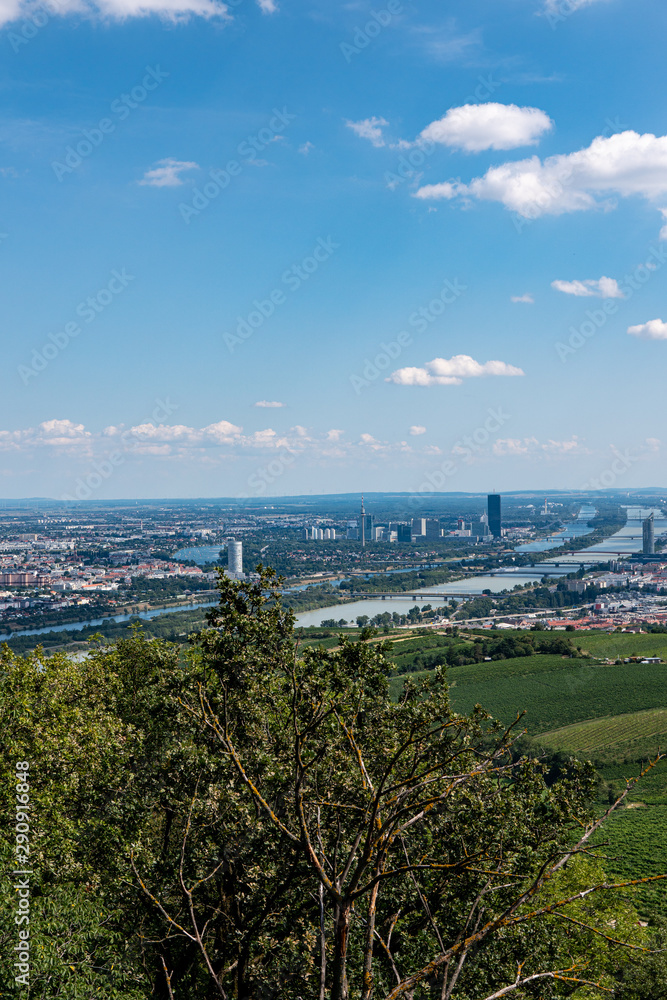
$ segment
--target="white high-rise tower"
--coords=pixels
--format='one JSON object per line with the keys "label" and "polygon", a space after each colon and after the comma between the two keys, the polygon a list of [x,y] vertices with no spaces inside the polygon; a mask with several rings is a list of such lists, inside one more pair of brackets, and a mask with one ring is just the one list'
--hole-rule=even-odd
{"label": "white high-rise tower", "polygon": [[243,566],[242,541],[230,540],[227,547],[228,551],[228,571],[230,575],[239,578],[243,576]]}

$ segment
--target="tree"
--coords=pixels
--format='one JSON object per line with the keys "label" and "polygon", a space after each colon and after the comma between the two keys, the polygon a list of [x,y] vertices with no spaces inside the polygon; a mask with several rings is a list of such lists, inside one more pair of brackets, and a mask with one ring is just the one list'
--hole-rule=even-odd
{"label": "tree", "polygon": [[[619,951],[644,954],[635,911],[609,884],[590,844],[599,824],[588,811],[595,772],[572,761],[547,768],[520,755],[512,732],[493,722],[480,708],[467,717],[452,714],[441,670],[419,684],[408,682],[397,701],[389,697],[385,647],[344,638],[337,649],[299,648],[292,614],[281,607],[274,575],[263,571],[258,582],[220,580],[221,604],[210,613],[210,626],[185,649],[133,630],[115,646],[98,645],[82,664],[40,652],[17,658],[5,648],[0,664],[0,722],[7,754],[1,793],[10,809],[13,761],[31,760],[35,871],[30,905],[38,926],[31,986],[45,1000],[81,1000],[103,995],[114,1000],[312,1000],[395,1000],[399,997],[492,1000],[502,996],[562,1000],[587,981],[608,989],[643,982],[642,964],[625,973]],[[11,899],[0,900],[3,954],[14,948]],[[11,832],[0,830],[3,859],[11,860]],[[14,984],[5,965],[0,972],[2,993],[12,993]],[[591,985],[586,1000],[601,993]]]}
{"label": "tree", "polygon": [[[590,965],[590,941],[612,940],[608,927],[610,885],[599,868],[587,871],[591,839],[602,823],[588,812],[594,779],[593,767],[572,762],[561,778],[547,785],[544,766],[517,754],[515,736],[478,708],[467,718],[451,713],[444,675],[439,669],[419,685],[407,681],[399,702],[389,700],[384,649],[342,639],[338,650],[305,649],[300,656],[290,644],[290,620],[281,611],[268,573],[257,584],[221,581],[222,601],[200,641],[205,680],[181,699],[199,731],[204,728],[229,769],[228,823],[254,827],[252,841],[273,891],[269,908],[260,908],[261,936],[249,944],[244,960],[271,995],[296,998],[304,995],[341,1000],[427,996],[498,998],[539,983],[540,997],[567,995],[584,982],[596,988],[607,971],[602,958]],[[220,869],[210,866],[180,878],[189,914],[175,916],[154,888],[143,886],[172,930],[197,943],[219,996],[254,996],[248,981],[240,988],[237,964],[225,965],[224,944],[198,900],[200,890]],[[190,839],[198,833],[189,821],[184,833],[181,870],[190,869]],[[278,953],[270,946],[290,928],[301,928]]]}

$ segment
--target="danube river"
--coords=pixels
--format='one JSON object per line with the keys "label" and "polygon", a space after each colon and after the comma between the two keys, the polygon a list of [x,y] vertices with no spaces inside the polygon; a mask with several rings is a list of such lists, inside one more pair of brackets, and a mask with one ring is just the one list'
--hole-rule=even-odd
{"label": "danube river", "polygon": [[[446,602],[421,596],[425,594],[468,594],[472,597],[481,595],[484,589],[496,594],[504,590],[511,591],[517,583],[539,582],[545,574],[559,576],[575,571],[578,565],[593,565],[642,551],[642,520],[654,512],[656,538],[667,533],[667,520],[660,509],[627,507],[627,524],[614,535],[592,547],[539,563],[534,566],[504,569],[493,575],[481,575],[386,598],[377,597],[305,612],[297,616],[297,624],[302,627],[319,625],[323,620],[332,619],[355,623],[357,616],[366,615],[370,617],[385,611],[406,614],[416,603],[421,606],[430,603],[436,607],[444,607]],[[0,635],[0,642],[19,636],[44,634],[48,632],[76,631],[93,626],[100,626],[110,621],[121,622],[133,619],[150,619],[164,614],[206,608],[217,605],[217,601],[155,609],[131,615],[117,615],[90,621],[82,621],[44,628],[17,630],[12,634]],[[520,547],[518,551],[545,551],[553,547],[552,538],[571,538],[587,534],[586,521],[596,514],[594,508],[582,507],[576,522],[563,532],[551,538]],[[203,562],[216,562],[219,558],[220,546],[204,546],[180,550],[176,557]]]}
{"label": "danube river", "polygon": [[[421,606],[430,603],[435,607],[443,607],[440,601],[433,602],[419,594],[448,593],[465,593],[478,597],[486,588],[495,594],[505,589],[511,591],[516,583],[539,582],[545,574],[557,577],[574,572],[582,565],[595,566],[642,550],[642,520],[654,512],[656,538],[667,533],[667,520],[660,509],[627,507],[627,524],[611,537],[593,546],[526,567],[504,570],[493,576],[479,576],[411,592],[410,597],[403,595],[389,599],[373,598],[303,613],[297,616],[297,624],[304,627],[317,625],[328,619],[345,619],[353,624],[358,616],[367,614],[370,618],[385,611],[405,614],[417,603]],[[596,514],[595,508],[587,506],[581,508],[576,522],[556,537],[563,539],[582,536],[590,532],[587,522]],[[517,551],[546,551],[553,547],[552,538],[520,547]]]}

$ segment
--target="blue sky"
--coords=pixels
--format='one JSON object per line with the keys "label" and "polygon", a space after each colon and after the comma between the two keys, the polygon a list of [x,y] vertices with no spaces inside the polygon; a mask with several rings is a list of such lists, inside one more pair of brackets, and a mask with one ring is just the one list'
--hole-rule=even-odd
{"label": "blue sky", "polygon": [[0,158],[4,355],[2,374],[2,496],[107,497],[278,495],[311,492],[667,486],[661,422],[667,337],[667,114],[661,78],[667,10],[658,0],[452,0],[444,14],[439,2],[324,3],[320,0],[246,0],[227,6],[214,0],[54,0],[41,4],[2,0]]}

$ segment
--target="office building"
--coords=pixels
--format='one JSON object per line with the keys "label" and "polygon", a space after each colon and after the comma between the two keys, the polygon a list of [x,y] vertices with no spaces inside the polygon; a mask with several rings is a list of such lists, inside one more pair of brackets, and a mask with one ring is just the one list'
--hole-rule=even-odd
{"label": "office building", "polygon": [[489,494],[487,501],[488,523],[491,534],[496,538],[501,538],[502,531],[501,524],[501,496],[498,494]]}
{"label": "office building", "polygon": [[239,579],[243,576],[243,568],[242,541],[230,540],[227,545],[228,561],[228,574]]}
{"label": "office building", "polygon": [[471,537],[484,539],[485,538],[489,538],[491,534],[488,523],[481,519],[478,521],[473,521],[471,524]]}
{"label": "office building", "polygon": [[409,543],[412,539],[412,529],[410,524],[404,524],[399,523],[395,527],[398,543]]}
{"label": "office building", "polygon": [[426,536],[426,518],[412,518],[412,536]]}
{"label": "office building", "polygon": [[427,519],[425,525],[425,535],[427,540],[436,540],[440,538],[441,534],[440,521],[436,519]]}
{"label": "office building", "polygon": [[652,512],[649,517],[644,520],[642,524],[643,546],[643,555],[651,555],[655,554],[654,516]]}
{"label": "office building", "polygon": [[359,536],[359,528],[357,522],[348,522],[346,531],[346,535],[347,539],[352,540],[358,540]]}

